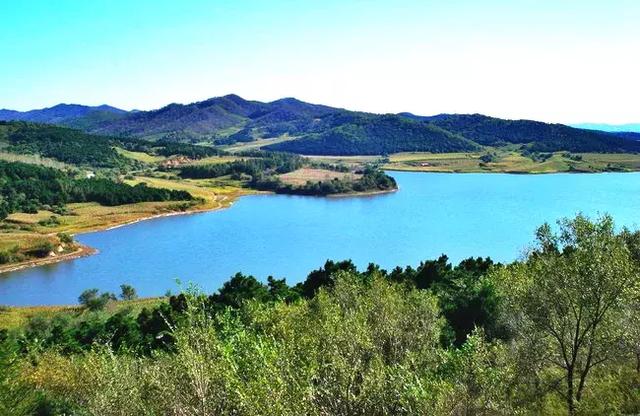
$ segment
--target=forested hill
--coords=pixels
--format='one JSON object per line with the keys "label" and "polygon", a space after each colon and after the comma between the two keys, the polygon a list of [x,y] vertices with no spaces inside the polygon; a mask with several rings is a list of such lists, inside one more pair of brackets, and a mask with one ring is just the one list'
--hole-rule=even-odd
{"label": "forested hill", "polygon": [[74,104],[59,104],[52,107],[22,112],[12,110],[0,109],[0,120],[7,121],[23,121],[64,125],[70,127],[85,128],[89,129],[100,123],[107,121],[112,121],[124,116],[127,111],[106,105],[94,106],[89,106]]}
{"label": "forested hill", "polygon": [[423,151],[436,153],[473,151],[479,149],[478,145],[462,136],[452,133],[437,126],[417,122],[394,115],[358,115],[350,118],[349,122],[339,123],[323,131],[314,132],[304,135],[299,139],[266,146],[266,149],[314,155],[375,155],[415,151]]}
{"label": "forested hill", "polygon": [[52,159],[72,165],[99,168],[118,168],[131,167],[135,162],[119,154],[114,147],[165,156],[169,156],[178,154],[193,158],[199,158],[219,154],[219,150],[215,148],[174,142],[162,141],[151,142],[139,139],[129,138],[120,138],[88,134],[80,130],[52,125],[18,121],[7,122],[0,120],[0,149],[6,152],[18,154],[36,155]]}
{"label": "forested hill", "polygon": [[0,161],[0,220],[5,219],[9,213],[20,211],[30,213],[36,213],[42,209],[57,211],[67,203],[78,202],[97,202],[103,205],[112,206],[142,202],[157,201],[188,201],[193,199],[189,192],[148,187],[144,184],[132,186],[102,178],[76,178],[72,173],[36,165],[13,162]]}
{"label": "forested hill", "polygon": [[0,122],[0,144],[6,151],[19,154],[37,154],[44,157],[55,159],[68,164],[110,168],[120,167],[130,162],[121,156],[113,149],[114,141],[109,138],[87,134],[79,130],[44,124],[21,122]]}
{"label": "forested hill", "polygon": [[426,117],[405,113],[384,115],[358,112],[300,101],[294,98],[286,98],[270,102],[248,101],[234,94],[189,104],[172,104],[153,111],[125,112],[108,106],[92,107],[65,105],[23,113],[0,109],[0,119],[28,119],[76,127],[92,134],[140,139],[182,142],[207,142],[211,144],[226,145],[263,139],[279,138],[278,142],[271,145],[266,149],[304,154],[333,155],[370,155],[409,151],[446,152],[463,152],[476,150],[483,146],[516,145],[533,152],[569,151],[574,152],[640,152],[640,141],[635,133],[597,131],[527,120],[507,120],[476,114],[467,115],[447,114]]}
{"label": "forested hill", "polygon": [[422,117],[404,113],[405,117],[438,127],[465,137],[481,145],[496,146],[508,144],[524,144],[529,146],[532,151],[546,152],[562,150],[578,152],[635,152],[640,151],[640,144],[627,140],[619,133],[611,133],[599,131],[579,129],[560,124],[552,124],[528,120],[507,120],[485,116],[480,114],[463,115],[453,114],[445,114],[429,117]]}

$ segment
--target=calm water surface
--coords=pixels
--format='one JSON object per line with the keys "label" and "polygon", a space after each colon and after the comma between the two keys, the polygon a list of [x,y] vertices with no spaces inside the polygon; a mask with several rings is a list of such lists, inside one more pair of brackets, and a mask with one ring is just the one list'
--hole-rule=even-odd
{"label": "calm water surface", "polygon": [[131,283],[142,296],[162,295],[168,290],[177,291],[176,279],[195,283],[208,292],[215,290],[235,272],[240,271],[264,279],[269,275],[287,278],[290,283],[302,280],[309,271],[322,265],[326,259],[352,259],[361,268],[373,261],[386,268],[402,265],[414,265],[446,252],[454,262],[469,256],[489,256],[502,262],[517,259],[532,240],[535,228],[542,223],[581,212],[592,215],[607,212],[613,215],[618,225],[635,226],[640,223],[640,173],[526,175],[392,173],[400,185],[400,192],[375,197],[353,198],[322,198],[275,195],[241,197],[230,209],[200,214],[162,218],[112,230],[78,235],[78,240],[99,250],[99,254],[78,260],[0,275],[0,304],[25,305],[74,303],[84,289],[94,287],[119,293],[119,284]]}

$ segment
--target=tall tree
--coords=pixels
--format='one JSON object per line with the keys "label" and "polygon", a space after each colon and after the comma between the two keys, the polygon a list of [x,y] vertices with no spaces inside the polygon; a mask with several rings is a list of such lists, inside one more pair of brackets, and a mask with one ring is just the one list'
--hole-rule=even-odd
{"label": "tall tree", "polygon": [[507,316],[516,335],[529,340],[528,344],[532,350],[530,355],[559,369],[563,375],[563,388],[559,389],[566,402],[567,410],[570,415],[576,414],[592,369],[615,356],[625,332],[624,312],[640,289],[640,277],[638,269],[622,236],[615,233],[613,219],[607,215],[593,222],[582,215],[570,220],[566,219],[559,222],[559,230],[556,234],[548,224],[540,227],[537,233],[538,247],[530,253],[526,261],[496,271],[508,308]]}

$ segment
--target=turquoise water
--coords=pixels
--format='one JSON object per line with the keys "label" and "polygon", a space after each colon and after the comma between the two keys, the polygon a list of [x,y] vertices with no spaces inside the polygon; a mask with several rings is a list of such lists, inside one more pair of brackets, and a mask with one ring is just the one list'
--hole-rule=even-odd
{"label": "turquoise water", "polygon": [[416,265],[421,261],[446,253],[454,262],[469,256],[489,256],[502,262],[517,259],[532,240],[535,228],[542,223],[581,212],[591,215],[607,212],[613,215],[618,225],[634,226],[640,223],[640,174],[633,173],[532,175],[392,173],[400,185],[399,192],[372,197],[348,198],[324,198],[276,195],[244,196],[229,209],[207,213],[161,218],[107,231],[78,235],[80,241],[99,250],[99,254],[73,261],[0,275],[0,304],[25,305],[74,303],[84,289],[93,287],[118,293],[120,284],[129,283],[143,296],[163,295],[167,290],[177,291],[176,277],[186,284],[192,281],[208,292],[215,290],[235,272],[240,271],[264,279],[270,274],[296,282],[304,279],[308,272],[322,265],[326,259],[352,259],[361,268],[373,261],[386,268],[402,265]]}

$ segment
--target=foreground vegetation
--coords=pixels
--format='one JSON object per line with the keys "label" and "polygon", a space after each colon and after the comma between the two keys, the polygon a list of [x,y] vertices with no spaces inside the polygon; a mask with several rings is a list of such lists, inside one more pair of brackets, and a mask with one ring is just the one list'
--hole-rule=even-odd
{"label": "foreground vegetation", "polygon": [[[609,216],[592,222],[582,216],[560,222],[556,233],[547,224],[538,230],[536,244],[523,260],[507,265],[494,264],[490,259],[467,259],[452,267],[445,256],[410,267],[385,271],[374,265],[358,272],[351,262],[328,262],[296,286],[288,286],[284,280],[269,278],[266,284],[238,273],[217,292],[208,296],[193,290],[142,307],[90,289],[79,297],[83,307],[53,312],[15,323],[2,333],[0,361],[0,409],[11,414],[61,414],[124,415],[128,414],[341,415],[432,414],[436,415],[515,414],[636,414],[640,409],[640,232],[616,232]],[[121,299],[134,299],[135,290],[123,284]]]}

